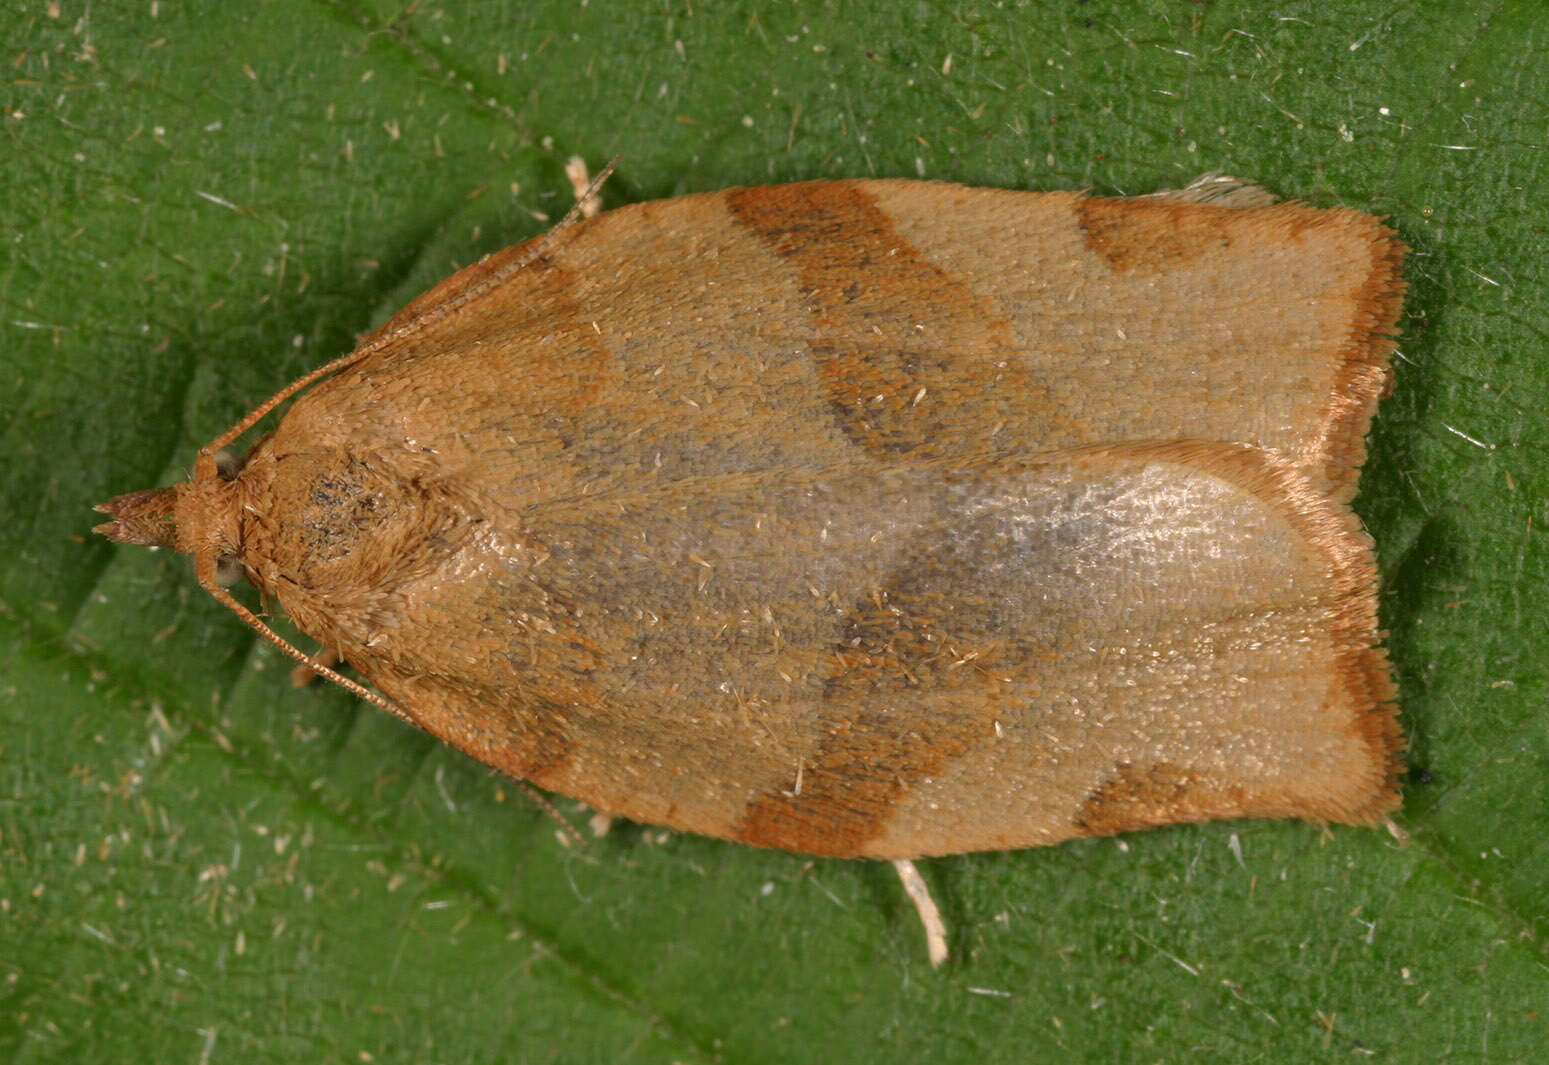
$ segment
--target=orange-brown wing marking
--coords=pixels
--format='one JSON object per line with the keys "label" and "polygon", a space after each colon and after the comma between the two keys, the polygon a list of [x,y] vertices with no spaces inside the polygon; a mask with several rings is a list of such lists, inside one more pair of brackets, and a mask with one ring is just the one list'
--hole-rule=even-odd
{"label": "orange-brown wing marking", "polygon": [[974,289],[973,279],[952,274],[927,260],[901,235],[871,193],[851,182],[818,182],[792,185],[736,189],[726,193],[728,211],[799,272],[799,284],[812,321],[811,350],[841,428],[855,443],[876,455],[928,457],[991,449],[1006,426],[1019,426],[1033,414],[1068,431],[1070,442],[1086,441],[1084,429],[1051,405],[1047,388],[1008,358],[1020,341],[1003,313]]}
{"label": "orange-brown wing marking", "polygon": [[1241,816],[1245,811],[1245,789],[1240,785],[1214,779],[1204,773],[1162,762],[1147,766],[1128,764],[1116,766],[1112,775],[1094,790],[1073,818],[1073,825],[1081,834],[1106,835],[1156,826]]}
{"label": "orange-brown wing marking", "polygon": [[[886,830],[894,806],[914,783],[927,779],[992,734],[1012,689],[998,673],[1007,669],[1005,619],[1019,609],[984,587],[995,579],[979,565],[995,551],[996,522],[960,518],[953,535],[898,565],[886,589],[855,605],[832,653],[832,669],[822,691],[831,729],[802,767],[801,788],[766,795],[749,805],[733,836],[746,842],[816,854],[855,855]],[[1017,648],[1016,658],[1025,663],[1026,648]]]}
{"label": "orange-brown wing marking", "polygon": [[[1272,298],[1306,308],[1343,326],[1343,337],[1334,348],[1304,354],[1331,367],[1330,389],[1318,424],[1305,425],[1306,451],[1290,456],[1327,484],[1335,503],[1352,499],[1365,453],[1364,441],[1378,400],[1390,382],[1389,362],[1405,290],[1401,272],[1405,249],[1395,233],[1375,218],[1350,209],[1321,210],[1294,203],[1248,208],[1096,197],[1077,201],[1077,217],[1086,247],[1107,262],[1116,275],[1140,276],[1162,274],[1185,268],[1202,269],[1200,261],[1229,277],[1240,271],[1245,288],[1274,275],[1293,287],[1302,280],[1286,250],[1309,245],[1323,249],[1341,265],[1341,280],[1322,286],[1308,285],[1305,292],[1279,291]],[[1310,264],[1311,251],[1293,251]],[[1286,357],[1271,347],[1265,358]]]}

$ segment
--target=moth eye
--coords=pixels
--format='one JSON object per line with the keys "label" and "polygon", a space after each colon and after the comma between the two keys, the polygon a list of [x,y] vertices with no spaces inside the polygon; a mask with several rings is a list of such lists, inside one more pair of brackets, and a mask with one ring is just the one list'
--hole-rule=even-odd
{"label": "moth eye", "polygon": [[245,568],[241,561],[233,555],[219,557],[216,564],[216,580],[221,587],[230,588],[239,582],[245,574]]}
{"label": "moth eye", "polygon": [[245,459],[229,448],[223,448],[215,455],[215,461],[218,474],[222,480],[230,481],[236,477],[245,463]]}

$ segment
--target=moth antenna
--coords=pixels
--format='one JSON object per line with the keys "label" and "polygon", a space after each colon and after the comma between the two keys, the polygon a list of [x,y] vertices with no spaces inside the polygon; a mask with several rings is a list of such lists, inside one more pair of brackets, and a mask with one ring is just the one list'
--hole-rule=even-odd
{"label": "moth antenna", "polygon": [[[284,401],[323,378],[356,363],[393,342],[412,337],[478,299],[548,253],[558,239],[580,219],[620,160],[615,156],[589,184],[584,194],[560,221],[525,251],[464,291],[375,336],[356,349],[317,368],[284,386],[198,452],[192,479],[197,482],[218,478],[222,450]],[[249,627],[303,667],[419,728],[418,723],[399,705],[337,672],[318,656],[311,656],[289,643],[217,583],[214,555],[201,552],[196,559],[196,575],[200,586],[239,617]],[[106,535],[141,543],[159,543],[163,535],[158,525],[154,536],[140,527],[146,522],[130,523],[118,511],[106,510],[119,520],[99,527]],[[543,800],[542,805],[563,824],[568,825],[552,806]],[[151,498],[153,493],[136,493],[133,502]],[[170,490],[163,490],[170,501]]]}
{"label": "moth antenna", "polygon": [[485,295],[537,260],[547,255],[559,238],[579,221],[619,162],[615,156],[589,184],[583,195],[562,219],[529,247],[524,254],[514,258],[460,293],[424,310],[413,318],[372,337],[355,350],[331,361],[288,384],[256,407],[223,434],[202,448],[196,461],[196,479],[202,479],[201,469],[207,465],[210,474],[215,474],[214,455],[244,433],[278,405],[318,380],[356,363],[387,346],[418,334]]}
{"label": "moth antenna", "polygon": [[[284,639],[215,581],[213,556],[200,556],[196,566],[196,575],[201,587],[235,613],[251,628],[266,640],[299,663],[298,669],[326,679],[417,728],[422,727],[407,711],[392,701],[337,672],[329,663],[340,661],[337,651],[325,648],[316,655],[308,655]],[[515,782],[526,794],[530,800],[559,825],[562,833],[579,848],[585,846],[585,839],[544,794],[528,781],[516,777]]]}
{"label": "moth antenna", "polygon": [[[292,670],[289,678],[292,687],[298,689],[306,686],[318,676],[310,665],[297,665]],[[314,652],[313,656],[316,660],[334,668],[343,662],[342,653],[337,649],[324,646]]]}
{"label": "moth antenna", "polygon": [[601,184],[608,174],[616,167],[619,157],[615,156],[597,179],[591,179],[585,158],[579,156],[571,156],[565,163],[565,173],[571,184],[577,207],[582,217],[589,218],[595,217],[601,210],[599,195]]}
{"label": "moth antenna", "polygon": [[217,583],[214,553],[201,552],[196,559],[196,578],[204,590],[236,614],[251,628],[266,640],[305,667],[382,709],[419,728],[419,723],[405,710],[383,696],[340,674],[317,658],[309,655],[288,642]]}
{"label": "moth antenna", "polygon": [[518,778],[513,778],[515,783],[524,791],[529,799],[560,826],[561,833],[578,848],[584,847],[586,841],[542,791],[528,781]]}

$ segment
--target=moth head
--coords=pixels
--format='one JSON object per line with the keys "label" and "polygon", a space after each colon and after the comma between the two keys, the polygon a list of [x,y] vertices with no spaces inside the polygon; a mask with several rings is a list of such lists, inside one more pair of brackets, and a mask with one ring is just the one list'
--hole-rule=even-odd
{"label": "moth head", "polygon": [[238,479],[246,460],[227,449],[212,455],[200,455],[192,479],[166,488],[144,490],[121,495],[94,508],[113,519],[95,526],[94,531],[114,541],[158,548],[171,548],[194,555],[214,554],[216,579],[223,587],[233,585],[244,573],[236,542],[236,519],[240,511]]}

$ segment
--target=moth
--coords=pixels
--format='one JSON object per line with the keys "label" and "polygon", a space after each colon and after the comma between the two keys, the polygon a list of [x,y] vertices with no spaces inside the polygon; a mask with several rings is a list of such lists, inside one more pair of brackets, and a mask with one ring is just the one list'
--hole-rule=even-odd
{"label": "moth", "polygon": [[[1388,384],[1405,249],[1390,229],[1363,212],[1272,202],[1261,190],[1222,178],[1149,198],[1022,192],[903,180],[820,181],[688,195],[580,217],[459,272],[413,302],[347,355],[294,383],[200,453],[190,481],[111,500],[99,532],[121,542],[174,547],[193,556],[199,583],[288,653],[499,771],[637,821],[803,854],[895,860],[1046,844],[1173,823],[1248,816],[1376,823],[1397,806],[1401,749],[1390,666],[1379,641],[1373,547],[1350,508],[1375,407]],[[359,685],[283,641],[218,583],[221,570],[239,573],[365,680]],[[238,461],[216,462],[219,450],[292,394],[285,416]]]}

